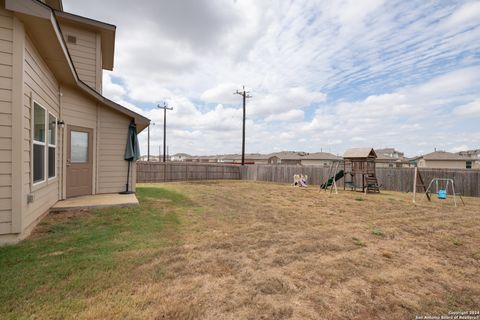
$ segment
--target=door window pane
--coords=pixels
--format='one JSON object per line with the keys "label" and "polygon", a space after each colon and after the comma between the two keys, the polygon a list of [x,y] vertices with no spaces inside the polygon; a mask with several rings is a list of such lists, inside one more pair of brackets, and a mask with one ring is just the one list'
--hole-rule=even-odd
{"label": "door window pane", "polygon": [[34,103],[34,140],[37,141],[41,142],[45,142],[45,110],[41,107],[38,104]]}
{"label": "door window pane", "polygon": [[36,182],[43,181],[44,179],[45,161],[44,163],[45,155],[45,146],[43,145],[34,144],[33,147],[33,159],[34,157],[33,166],[33,180],[34,184]]}
{"label": "door window pane", "polygon": [[71,163],[84,163],[88,162],[88,132],[83,132],[71,131]]}

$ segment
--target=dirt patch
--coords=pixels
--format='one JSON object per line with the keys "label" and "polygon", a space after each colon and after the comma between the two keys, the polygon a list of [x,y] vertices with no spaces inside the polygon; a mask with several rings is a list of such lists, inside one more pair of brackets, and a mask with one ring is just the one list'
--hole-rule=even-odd
{"label": "dirt patch", "polygon": [[63,223],[76,223],[74,222],[81,218],[83,219],[87,218],[92,217],[93,214],[91,210],[85,209],[78,210],[74,210],[62,211],[50,212],[44,220],[38,225],[34,229],[28,239],[33,239],[38,238],[47,233],[53,232],[55,227],[59,226]]}

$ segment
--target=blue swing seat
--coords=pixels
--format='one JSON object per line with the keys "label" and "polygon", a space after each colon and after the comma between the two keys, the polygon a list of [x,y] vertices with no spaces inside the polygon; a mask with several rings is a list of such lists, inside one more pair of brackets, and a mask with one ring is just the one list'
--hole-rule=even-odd
{"label": "blue swing seat", "polygon": [[437,194],[438,199],[447,199],[447,191],[445,190],[439,190]]}

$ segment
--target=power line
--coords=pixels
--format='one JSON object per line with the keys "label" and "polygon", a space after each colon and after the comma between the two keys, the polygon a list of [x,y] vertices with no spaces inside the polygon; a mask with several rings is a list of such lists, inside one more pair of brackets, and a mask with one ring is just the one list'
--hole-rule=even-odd
{"label": "power line", "polygon": [[241,91],[237,90],[234,94],[237,94],[242,96],[243,100],[243,119],[242,138],[242,163],[241,161],[242,166],[245,165],[245,132],[246,112],[246,99],[248,98],[252,98],[249,91],[245,91],[245,86],[243,86],[243,90]]}

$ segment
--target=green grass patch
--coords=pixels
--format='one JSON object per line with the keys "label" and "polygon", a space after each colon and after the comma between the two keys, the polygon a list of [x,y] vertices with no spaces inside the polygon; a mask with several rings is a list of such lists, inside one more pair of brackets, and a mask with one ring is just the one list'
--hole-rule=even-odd
{"label": "green grass patch", "polygon": [[384,233],[382,229],[378,228],[373,228],[371,232],[372,234],[373,235],[383,237],[384,235]]}
{"label": "green grass patch", "polygon": [[352,237],[352,240],[354,244],[360,247],[366,247],[366,243],[363,241],[355,237]]}
{"label": "green grass patch", "polygon": [[358,202],[364,201],[364,199],[360,197],[355,198],[355,201],[360,201]]}
{"label": "green grass patch", "polygon": [[463,244],[463,243],[460,239],[454,238],[452,239],[451,240],[452,244],[456,246],[462,246]]}
{"label": "green grass patch", "polygon": [[[85,308],[85,300],[101,291],[121,284],[132,279],[135,268],[153,259],[162,247],[172,243],[167,231],[179,229],[181,222],[180,213],[194,204],[184,195],[168,189],[152,187],[137,188],[140,206],[131,208],[113,208],[99,209],[92,212],[83,212],[73,215],[50,217],[40,224],[38,233],[31,239],[26,240],[16,245],[0,247],[0,313],[3,319],[31,318],[35,315],[45,318],[64,318]],[[164,273],[157,269],[152,276],[157,280]],[[136,274],[136,278],[144,276]]]}

